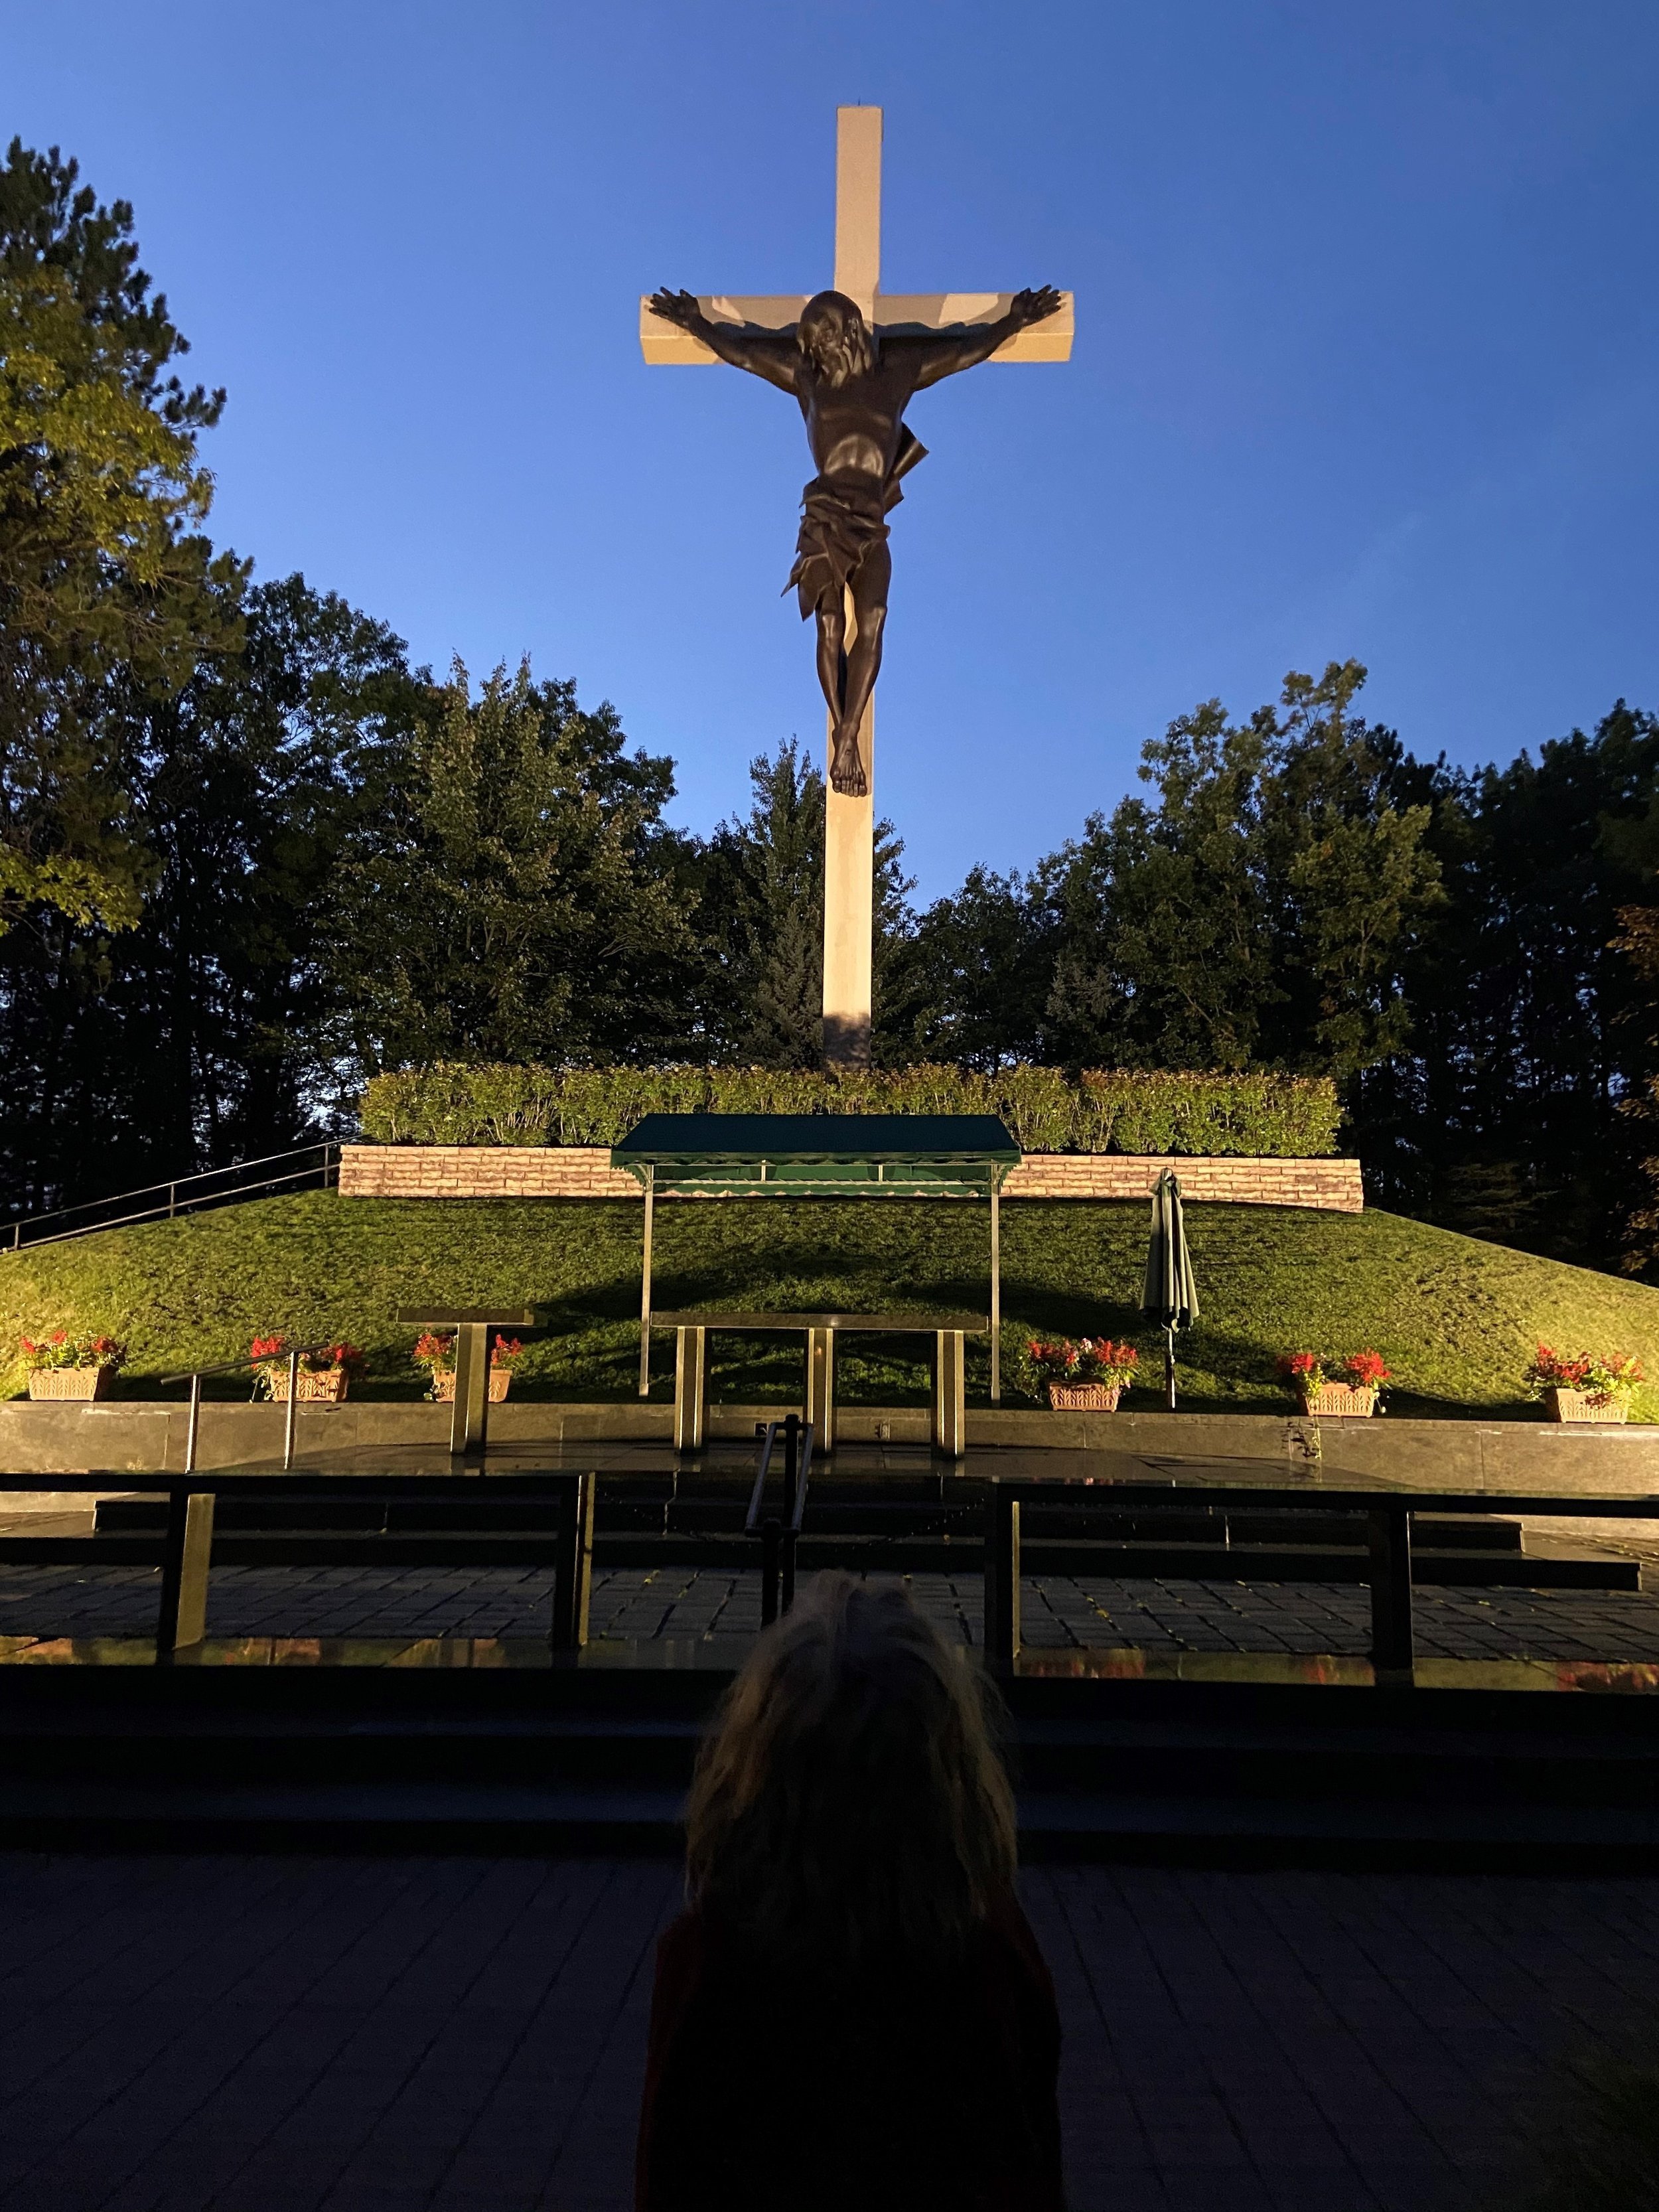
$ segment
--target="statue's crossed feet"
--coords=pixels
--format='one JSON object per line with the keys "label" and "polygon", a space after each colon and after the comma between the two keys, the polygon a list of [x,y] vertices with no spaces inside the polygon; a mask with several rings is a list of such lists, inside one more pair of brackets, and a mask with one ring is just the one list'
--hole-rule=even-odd
{"label": "statue's crossed feet", "polygon": [[860,752],[856,732],[848,733],[837,732],[832,753],[830,779],[832,787],[838,794],[858,798],[866,797],[868,787]]}

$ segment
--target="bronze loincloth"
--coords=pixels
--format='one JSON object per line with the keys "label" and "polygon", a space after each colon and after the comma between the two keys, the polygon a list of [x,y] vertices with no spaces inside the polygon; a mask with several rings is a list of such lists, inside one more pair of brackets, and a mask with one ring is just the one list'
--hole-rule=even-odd
{"label": "bronze loincloth", "polygon": [[867,480],[832,479],[819,476],[805,488],[795,562],[783,591],[797,588],[802,619],[811,616],[826,595],[839,594],[861,564],[870,547],[888,538],[881,487],[867,485]]}
{"label": "bronze loincloth", "polygon": [[872,546],[889,538],[885,516],[903,497],[898,479],[924,458],[926,450],[905,426],[901,428],[898,453],[884,480],[878,486],[864,475],[817,476],[805,488],[795,562],[783,591],[798,590],[802,619],[811,615],[829,593],[835,605]]}

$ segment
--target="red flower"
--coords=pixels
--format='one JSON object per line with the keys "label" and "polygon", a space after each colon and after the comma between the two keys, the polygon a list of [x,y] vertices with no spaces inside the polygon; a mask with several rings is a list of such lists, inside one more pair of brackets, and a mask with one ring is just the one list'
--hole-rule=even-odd
{"label": "red flower", "polygon": [[1392,1376],[1381,1356],[1373,1351],[1366,1350],[1352,1356],[1342,1364],[1352,1387],[1364,1389],[1377,1389]]}

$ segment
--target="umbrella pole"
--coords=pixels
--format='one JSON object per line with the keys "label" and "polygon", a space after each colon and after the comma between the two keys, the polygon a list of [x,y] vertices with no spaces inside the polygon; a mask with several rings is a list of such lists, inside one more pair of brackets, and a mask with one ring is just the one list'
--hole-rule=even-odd
{"label": "umbrella pole", "polygon": [[1164,1373],[1166,1409],[1173,1413],[1176,1409],[1176,1395],[1174,1343],[1174,1329],[1170,1328],[1165,1329]]}

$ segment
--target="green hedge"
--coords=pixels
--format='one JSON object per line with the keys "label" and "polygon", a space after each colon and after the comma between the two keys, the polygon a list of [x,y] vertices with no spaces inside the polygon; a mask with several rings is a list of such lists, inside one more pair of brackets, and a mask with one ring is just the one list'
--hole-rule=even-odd
{"label": "green hedge", "polygon": [[623,1067],[556,1070],[537,1066],[439,1064],[373,1078],[359,1108],[364,1135],[377,1143],[469,1145],[611,1145],[647,1112],[805,1113],[996,1113],[1026,1151],[1315,1158],[1334,1153],[1340,1109],[1332,1082],[1273,1073],[1085,1072],[1076,1079],[1056,1068],[1020,1066],[988,1076],[938,1064],[863,1072],[677,1067],[648,1071]]}

